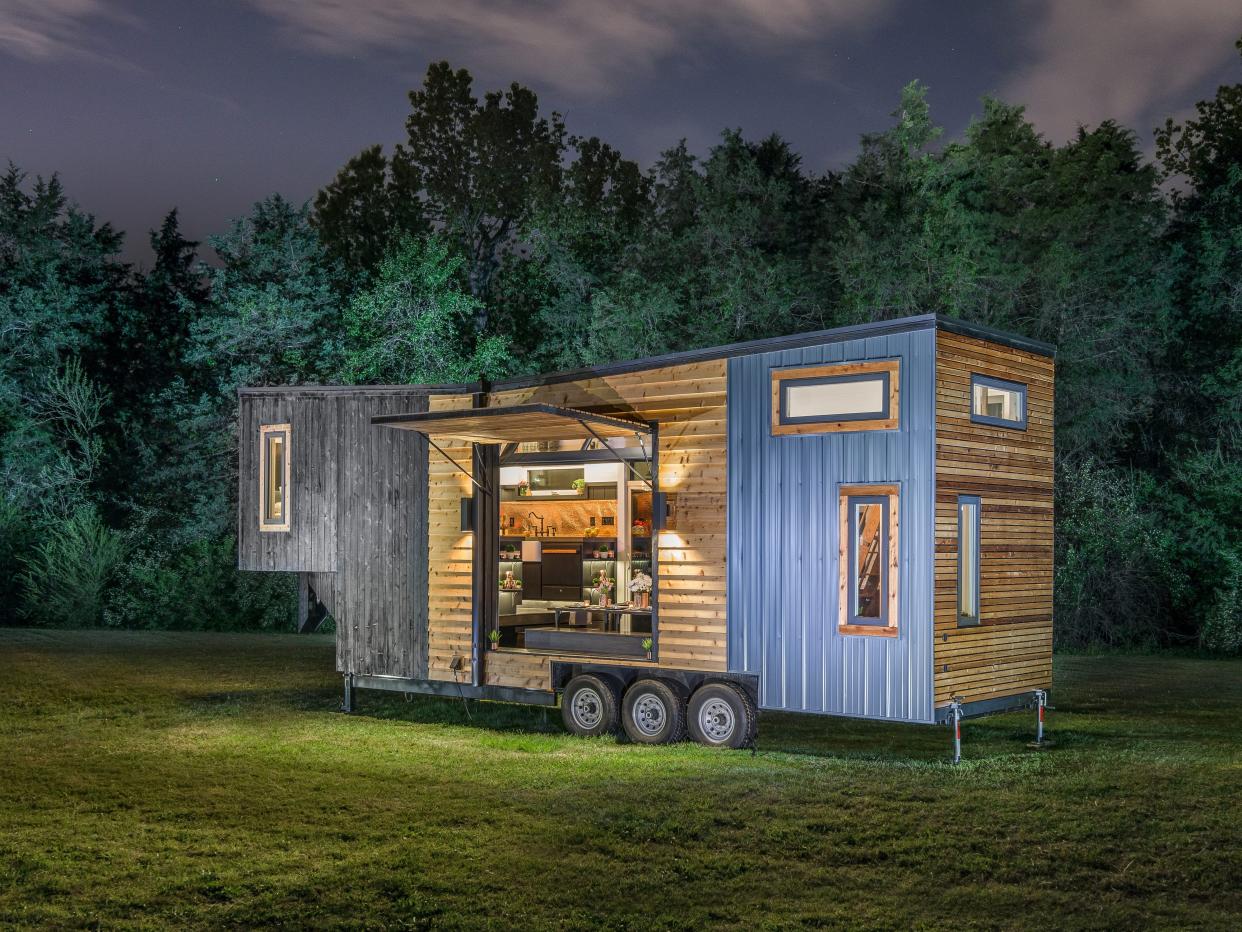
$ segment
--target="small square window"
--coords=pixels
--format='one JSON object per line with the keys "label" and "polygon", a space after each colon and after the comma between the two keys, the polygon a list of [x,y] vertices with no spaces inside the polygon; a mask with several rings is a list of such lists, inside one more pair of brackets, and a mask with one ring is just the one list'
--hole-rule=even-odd
{"label": "small square window", "polygon": [[979,423],[1025,430],[1027,422],[1026,411],[1027,385],[973,373],[971,381],[971,421]]}
{"label": "small square window", "polygon": [[895,429],[898,425],[899,389],[899,363],[896,359],[876,362],[851,363],[772,370],[772,433],[777,436],[880,429]]}
{"label": "small square window", "polygon": [[260,426],[260,458],[259,509],[260,531],[288,531],[290,527],[290,504],[289,500],[290,478],[290,424]]}

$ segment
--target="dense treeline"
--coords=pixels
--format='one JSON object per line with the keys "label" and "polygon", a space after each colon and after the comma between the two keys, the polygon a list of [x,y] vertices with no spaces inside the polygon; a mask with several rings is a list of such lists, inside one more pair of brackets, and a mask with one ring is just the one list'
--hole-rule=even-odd
{"label": "dense treeline", "polygon": [[413,93],[402,145],[364,149],[305,207],[271,196],[210,241],[211,264],[181,235],[175,210],[151,236],[154,264],[142,270],[119,261],[120,234],[74,207],[55,178],[31,180],[13,166],[0,179],[0,579],[7,623],[215,628],[287,626],[292,612],[289,579],[235,572],[236,388],[244,384],[451,381],[560,368],[937,310],[1058,344],[1056,626],[1062,646],[1183,645],[1242,650],[1242,83],[1222,88],[1187,121],[1158,130],[1153,164],[1132,131],[1108,121],[1056,146],[1041,138],[1019,107],[988,99],[961,140],[941,141],[920,85],[906,87],[890,128],[862,139],[857,159],[842,172],[813,172],[780,136],[753,141],[730,129],[702,158],[678,143],[645,171],[600,139],[575,137],[521,85],[477,98],[470,75],[440,62]]}

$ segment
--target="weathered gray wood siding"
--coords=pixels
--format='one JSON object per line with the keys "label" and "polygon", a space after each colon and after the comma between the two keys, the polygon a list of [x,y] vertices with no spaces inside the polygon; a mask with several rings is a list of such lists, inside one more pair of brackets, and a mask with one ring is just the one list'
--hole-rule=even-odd
{"label": "weathered gray wood siding", "polygon": [[[334,398],[289,390],[241,394],[240,399],[238,569],[246,570],[309,572],[329,572],[337,570],[336,536],[339,455],[338,407]],[[286,532],[259,530],[260,426],[290,423],[289,454],[290,458],[290,530]]]}
{"label": "weathered gray wood siding", "polygon": [[[240,398],[239,569],[307,573],[312,590],[337,622],[337,669],[343,672],[425,677],[427,669],[427,443],[421,434],[372,426],[373,415],[426,411],[427,395],[404,387],[349,389],[296,388],[244,390]],[[290,532],[266,532],[258,530],[259,426],[290,423]]]}
{"label": "weathered gray wood siding", "polygon": [[427,445],[422,434],[371,425],[371,416],[426,411],[426,394],[356,394],[341,399],[341,490],[338,523],[338,570],[336,577],[337,663],[340,671],[424,678],[427,671]]}

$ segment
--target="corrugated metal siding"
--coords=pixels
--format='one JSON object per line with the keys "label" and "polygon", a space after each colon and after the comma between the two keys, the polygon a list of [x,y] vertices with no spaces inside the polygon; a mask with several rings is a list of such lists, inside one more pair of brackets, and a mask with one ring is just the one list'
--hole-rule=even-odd
{"label": "corrugated metal siding", "polygon": [[[919,331],[736,358],[729,361],[728,408],[728,669],[760,675],[761,707],[925,722],[932,720],[932,666],[935,330]],[[839,484],[894,482],[900,484],[900,578],[899,633],[896,638],[840,635],[837,630],[838,549],[837,492]],[[770,370],[775,367],[894,358],[901,359],[901,429],[774,437],[770,430]]]}

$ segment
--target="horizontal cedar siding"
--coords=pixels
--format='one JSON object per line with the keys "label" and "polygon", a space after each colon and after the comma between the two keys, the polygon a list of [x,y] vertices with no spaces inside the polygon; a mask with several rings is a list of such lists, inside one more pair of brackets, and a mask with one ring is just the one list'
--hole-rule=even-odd
{"label": "horizontal cedar siding", "polygon": [[[488,402],[494,406],[541,402],[640,420],[659,422],[659,487],[678,496],[677,530],[658,542],[659,662],[653,666],[718,671],[726,669],[725,605],[726,399],[726,361],[722,359],[493,393]],[[470,482],[433,449],[430,454],[430,668],[433,679],[453,679],[448,664],[456,653],[467,662],[460,676],[468,680],[471,630],[471,540],[459,530],[459,498],[470,494]],[[549,689],[551,656],[488,651],[484,679],[488,685]],[[470,407],[469,395],[431,397],[432,411]],[[470,446],[444,447],[453,458],[469,467]]]}
{"label": "horizontal cedar siding", "polygon": [[[1051,358],[940,330],[937,335],[935,618],[934,677],[935,705],[944,706],[956,695],[968,702],[998,698],[1051,686],[1053,567],[1053,414],[1054,364]],[[981,497],[980,627],[957,627],[957,497],[964,494]],[[972,372],[1027,384],[1028,425],[1025,431],[974,424],[970,419],[970,381]]]}

